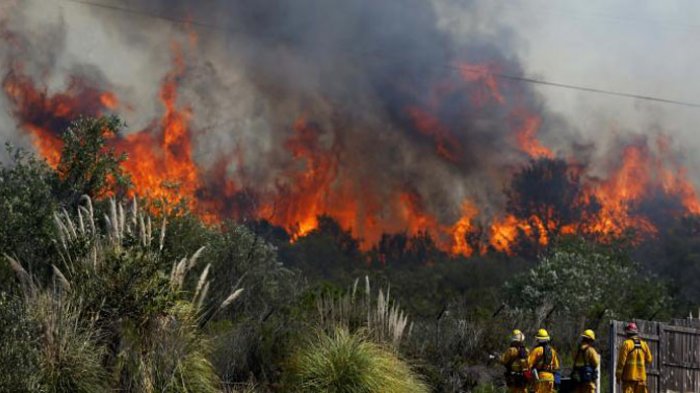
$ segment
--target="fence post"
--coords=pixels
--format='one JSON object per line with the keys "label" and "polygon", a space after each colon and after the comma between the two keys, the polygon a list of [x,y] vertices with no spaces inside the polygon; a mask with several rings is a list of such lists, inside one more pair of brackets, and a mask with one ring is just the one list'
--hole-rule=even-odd
{"label": "fence post", "polygon": [[659,338],[659,342],[658,349],[659,353],[656,354],[656,367],[659,373],[658,381],[657,386],[657,392],[662,392],[666,391],[666,383],[664,380],[665,375],[664,374],[663,366],[666,360],[667,353],[666,348],[666,338],[664,337],[665,329],[664,324],[660,323],[656,326],[658,327],[657,334]]}
{"label": "fence post", "polygon": [[615,370],[617,358],[617,353],[615,344],[617,335],[617,326],[616,321],[612,320],[610,324],[609,349],[611,353],[611,361],[609,365],[609,373],[610,389],[610,393],[616,393],[616,379]]}

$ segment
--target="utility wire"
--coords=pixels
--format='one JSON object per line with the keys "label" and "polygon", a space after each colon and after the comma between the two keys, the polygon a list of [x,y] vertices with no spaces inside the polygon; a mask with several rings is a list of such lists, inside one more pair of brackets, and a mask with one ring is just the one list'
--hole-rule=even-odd
{"label": "utility wire", "polygon": [[[500,73],[486,72],[479,70],[471,70],[467,68],[453,65],[445,65],[441,67],[456,69],[462,72],[491,75],[495,78],[512,81],[560,88],[596,94],[628,98],[646,101],[696,108],[700,108],[700,103],[657,97],[591,87],[551,81],[529,77]],[[235,33],[246,33],[242,30],[229,28],[222,26],[214,25],[187,19],[174,18],[151,12],[138,10],[131,8],[85,0],[55,0],[88,6],[135,15],[161,20],[176,24],[201,28],[209,31]],[[370,54],[373,56],[382,57],[380,54]],[[363,56],[361,53],[357,56]]]}
{"label": "utility wire", "polygon": [[[700,108],[700,103],[696,103],[650,96],[641,95],[602,89],[556,82],[531,78],[527,77],[496,73],[491,73],[494,77],[503,79],[542,85],[593,93],[613,96],[630,98],[663,103],[683,106],[696,108]],[[480,72],[476,70],[463,70],[467,72]]]}

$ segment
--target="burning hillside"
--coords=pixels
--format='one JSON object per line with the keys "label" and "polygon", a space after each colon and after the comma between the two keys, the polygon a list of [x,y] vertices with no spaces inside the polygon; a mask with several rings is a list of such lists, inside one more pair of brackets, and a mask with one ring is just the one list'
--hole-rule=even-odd
{"label": "burning hillside", "polygon": [[[380,51],[384,45],[409,47],[398,56],[340,58],[323,43],[302,33],[280,37],[278,43],[259,42],[263,49],[243,53],[245,73],[263,100],[256,112],[240,116],[265,116],[266,133],[249,136],[243,128],[219,126],[217,138],[210,138],[202,119],[216,112],[201,103],[224,93],[200,58],[211,50],[188,32],[180,38],[169,38],[170,65],[154,83],[159,85],[156,110],[146,128],[128,131],[112,143],[130,158],[122,165],[134,183],[133,193],[172,204],[183,202],[210,223],[229,218],[263,220],[284,228],[295,240],[315,229],[320,215],[330,216],[360,239],[365,249],[375,245],[385,233],[429,234],[441,249],[459,256],[492,251],[513,253],[515,244],[525,239],[544,247],[557,235],[576,233],[599,237],[616,236],[633,229],[641,237],[655,235],[663,215],[700,214],[700,200],[667,136],[626,136],[607,149],[607,162],[595,166],[573,147],[583,143],[575,139],[549,146],[547,136],[567,130],[555,130],[541,98],[528,86],[496,77],[501,71],[520,72],[519,65],[505,56],[485,47],[441,49],[451,44],[423,15],[409,15],[424,31],[421,41],[404,42],[401,28],[391,34],[369,30],[354,38]],[[14,121],[51,165],[57,165],[61,145],[60,135],[77,116],[139,111],[109,83],[76,70],[67,73],[62,89],[50,89],[46,80],[58,72],[50,68],[29,73],[31,39],[4,22],[0,26],[12,57],[3,64],[2,88]],[[250,4],[239,11],[264,13],[259,19],[274,24],[282,15]],[[272,68],[278,45],[289,68]],[[217,144],[218,137],[230,132],[235,143]],[[197,154],[198,146],[217,145],[215,151]],[[333,45],[348,39],[338,31],[339,36],[326,37]],[[243,25],[255,41],[260,27]],[[464,57],[453,54],[464,48]]]}

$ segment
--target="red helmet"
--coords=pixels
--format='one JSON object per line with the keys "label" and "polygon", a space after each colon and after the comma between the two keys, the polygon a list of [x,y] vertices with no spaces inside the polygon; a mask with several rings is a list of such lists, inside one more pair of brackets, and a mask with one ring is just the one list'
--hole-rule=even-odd
{"label": "red helmet", "polygon": [[631,322],[627,324],[625,328],[625,332],[628,334],[638,334],[639,332],[637,325],[633,322]]}

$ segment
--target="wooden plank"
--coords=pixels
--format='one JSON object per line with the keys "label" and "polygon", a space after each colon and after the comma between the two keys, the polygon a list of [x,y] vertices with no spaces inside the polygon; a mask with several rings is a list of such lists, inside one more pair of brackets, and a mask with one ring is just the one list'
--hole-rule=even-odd
{"label": "wooden plank", "polygon": [[668,351],[667,344],[668,346],[668,336],[669,334],[666,325],[660,324],[659,327],[659,333],[660,339],[659,348],[659,352],[656,356],[658,360],[658,367],[661,374],[659,390],[661,392],[666,392],[668,388],[668,384],[670,377],[667,371],[666,373],[664,367]]}
{"label": "wooden plank", "polygon": [[609,366],[610,383],[610,387],[609,391],[612,393],[616,393],[616,389],[617,385],[616,380],[616,375],[615,371],[617,360],[617,347],[616,343],[618,330],[617,329],[617,321],[611,321],[609,339],[609,345],[611,356],[611,360]]}
{"label": "wooden plank", "polygon": [[683,326],[665,325],[664,328],[667,331],[678,332],[685,333],[693,335],[697,335],[700,333],[697,328],[687,327]]}
{"label": "wooden plank", "polygon": [[[640,328],[640,337],[646,341],[652,351],[654,360],[647,370],[649,391],[655,393],[671,391],[682,392],[700,392],[700,324],[697,319],[692,321],[674,320],[671,324],[648,321],[635,321]],[[617,361],[617,354],[619,346],[626,338],[623,332],[624,322],[618,321],[611,321],[609,343],[611,349],[610,376],[610,392],[619,392],[614,375],[615,365]]]}

